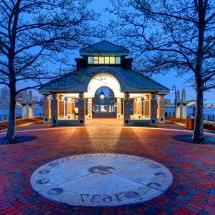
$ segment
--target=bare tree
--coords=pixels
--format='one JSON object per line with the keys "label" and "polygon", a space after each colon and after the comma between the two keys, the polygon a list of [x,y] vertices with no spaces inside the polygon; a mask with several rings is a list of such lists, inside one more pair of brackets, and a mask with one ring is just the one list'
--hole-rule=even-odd
{"label": "bare tree", "polygon": [[141,57],[141,67],[146,72],[163,72],[169,70],[176,70],[182,74],[187,73],[191,74],[191,79],[196,90],[197,106],[196,111],[194,137],[194,143],[204,143],[203,124],[203,103],[204,91],[211,89],[215,87],[215,4],[214,0],[137,0],[116,0],[112,1],[113,6],[110,12],[118,17],[114,23],[115,35],[121,35],[127,45],[131,47],[136,54]]}
{"label": "bare tree", "polygon": [[17,94],[26,89],[32,89],[39,86],[44,80],[58,76],[57,66],[61,61],[61,65],[67,65],[70,51],[76,49],[82,44],[86,44],[87,40],[92,33],[95,33],[95,29],[91,28],[93,20],[96,18],[94,12],[87,7],[92,0],[5,0],[1,0],[0,3],[0,84],[8,85],[10,93],[10,105],[8,129],[7,133],[8,143],[13,143],[15,136],[16,102],[16,98]]}

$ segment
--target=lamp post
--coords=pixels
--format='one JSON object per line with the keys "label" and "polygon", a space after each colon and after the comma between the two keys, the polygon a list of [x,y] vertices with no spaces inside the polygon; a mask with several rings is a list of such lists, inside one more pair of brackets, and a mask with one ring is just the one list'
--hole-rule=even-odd
{"label": "lamp post", "polygon": [[177,89],[175,85],[172,87],[172,92],[176,93],[175,94],[174,102],[175,110],[175,119],[176,117],[177,102]]}

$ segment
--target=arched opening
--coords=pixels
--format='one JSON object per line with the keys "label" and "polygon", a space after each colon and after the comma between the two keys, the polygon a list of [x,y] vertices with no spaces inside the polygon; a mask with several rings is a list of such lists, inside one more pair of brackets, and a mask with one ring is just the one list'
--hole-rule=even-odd
{"label": "arched opening", "polygon": [[92,98],[94,97],[97,90],[101,87],[108,87],[113,91],[115,98],[122,98],[124,97],[124,93],[121,92],[121,87],[119,81],[111,74],[105,73],[101,73],[96,75],[90,80],[90,81],[87,88],[87,92],[85,93],[85,97],[88,98]]}
{"label": "arched opening", "polygon": [[85,97],[87,101],[86,110],[86,117],[87,119],[98,118],[113,118],[122,119],[123,117],[123,109],[122,111],[123,103],[124,94],[125,93],[121,92],[121,87],[119,81],[111,74],[105,73],[101,73],[96,75],[90,80],[90,81],[88,85],[87,92],[85,93]]}
{"label": "arched opening", "polygon": [[116,118],[117,116],[116,112],[117,114],[116,98],[115,98],[113,90],[111,88],[104,86],[102,86],[96,90],[95,95],[93,99],[93,118]]}

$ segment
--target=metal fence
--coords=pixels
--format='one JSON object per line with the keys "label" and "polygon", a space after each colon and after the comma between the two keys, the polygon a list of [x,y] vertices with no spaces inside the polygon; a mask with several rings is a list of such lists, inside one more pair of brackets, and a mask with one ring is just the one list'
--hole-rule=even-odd
{"label": "metal fence", "polygon": [[209,114],[204,114],[203,119],[206,121],[210,121],[215,122],[215,115]]}
{"label": "metal fence", "polygon": [[[204,113],[203,118],[204,121],[215,122],[215,115],[213,114],[205,114]],[[175,112],[167,112],[166,111],[165,116],[171,118],[175,118]],[[195,117],[195,115],[191,113],[187,113],[187,117]]]}
{"label": "metal fence", "polygon": [[[215,115],[211,114],[205,114],[204,113],[203,118],[204,121],[215,122]],[[165,116],[171,118],[175,118],[175,112],[165,112]],[[2,115],[0,115],[0,121],[7,121],[8,119],[8,115],[6,114]],[[43,117],[43,114],[41,113],[34,113],[34,118],[37,117]],[[22,114],[17,114],[16,117],[17,119],[26,118],[22,116]],[[194,117],[194,115],[190,113],[188,113],[187,116],[190,117]]]}
{"label": "metal fence", "polygon": [[[2,114],[4,115],[0,115],[0,122],[3,121],[8,121],[9,116],[6,114]],[[34,113],[34,114],[33,118],[42,117],[43,117],[43,114],[39,113]],[[26,118],[27,116],[26,117],[21,114],[16,114],[16,119]]]}

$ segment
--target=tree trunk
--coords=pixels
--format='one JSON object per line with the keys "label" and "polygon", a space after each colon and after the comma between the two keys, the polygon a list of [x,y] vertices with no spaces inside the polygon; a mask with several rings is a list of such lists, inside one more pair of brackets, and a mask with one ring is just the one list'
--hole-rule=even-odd
{"label": "tree trunk", "polygon": [[202,72],[202,67],[204,59],[204,47],[205,29],[206,25],[205,23],[205,19],[206,9],[207,7],[203,0],[199,0],[198,3],[198,19],[199,17],[198,26],[198,50],[196,56],[196,64],[195,75],[197,104],[196,104],[195,125],[194,133],[193,137],[195,145],[196,144],[200,144],[204,143],[203,124],[203,108],[204,110],[203,102],[204,84]]}
{"label": "tree trunk", "polygon": [[10,97],[9,114],[8,127],[7,134],[8,144],[13,144],[14,142],[15,137],[16,133],[15,128],[16,130],[16,98],[15,83],[11,83],[13,84],[10,84]]}
{"label": "tree trunk", "polygon": [[203,84],[201,83],[197,83],[196,89],[197,99],[196,109],[195,120],[195,126],[194,133],[193,137],[195,145],[196,144],[203,144],[204,142],[203,125],[203,111],[204,107],[203,100]]}

